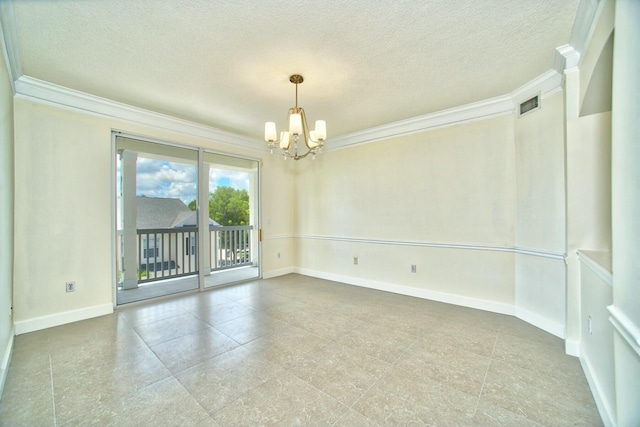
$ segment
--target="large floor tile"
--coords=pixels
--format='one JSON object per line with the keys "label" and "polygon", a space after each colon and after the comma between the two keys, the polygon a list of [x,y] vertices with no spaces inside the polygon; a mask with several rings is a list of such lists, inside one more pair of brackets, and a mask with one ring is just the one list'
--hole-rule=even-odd
{"label": "large floor tile", "polygon": [[218,324],[242,317],[255,312],[252,308],[231,301],[228,302],[209,307],[205,309],[201,309],[194,313],[198,318],[210,325],[215,326]]}
{"label": "large floor tile", "polygon": [[161,301],[149,301],[142,304],[129,307],[121,308],[117,311],[117,316],[125,320],[130,325],[134,327],[140,325],[165,319],[180,315],[185,313],[185,307],[181,301],[183,299],[170,299]]}
{"label": "large floor tile", "polygon": [[301,329],[290,326],[287,330],[261,337],[245,345],[245,348],[254,354],[262,357],[285,368],[291,368],[305,359],[307,355],[322,348],[328,341]]}
{"label": "large floor tile", "polygon": [[205,410],[212,414],[258,386],[268,381],[283,371],[282,367],[255,355],[243,348],[240,347],[215,357],[178,373],[176,377]]}
{"label": "large floor tile", "polygon": [[479,396],[491,359],[460,347],[456,347],[437,341],[433,341],[428,335],[417,339],[406,352],[399,357],[395,364],[408,370],[412,370],[417,377],[426,378],[444,383],[453,388],[473,396]]}
{"label": "large floor tile", "polygon": [[274,378],[249,392],[219,411],[212,415],[214,425],[225,426],[252,426],[256,425],[271,426],[332,426],[348,409],[337,401],[289,373],[284,372]]}
{"label": "large floor tile", "polygon": [[526,369],[543,372],[554,372],[555,376],[568,379],[573,382],[580,381],[584,382],[584,375],[579,360],[574,357],[566,355],[564,350],[564,346],[557,345],[551,340],[529,339],[529,335],[519,336],[501,333],[498,337],[493,356],[494,359],[504,361],[509,363]]}
{"label": "large floor tile", "polygon": [[441,320],[423,311],[414,309],[410,309],[404,311],[384,310],[376,315],[371,317],[369,321],[412,335],[419,336],[435,328],[441,324]]}
{"label": "large floor tile", "polygon": [[460,348],[478,354],[482,356],[491,357],[496,344],[498,334],[497,330],[492,330],[484,328],[476,322],[469,324],[459,321],[450,321],[441,323],[435,327],[426,331],[424,337],[434,342],[448,345]]}
{"label": "large floor tile", "polygon": [[493,360],[490,366],[482,393],[481,400],[520,415],[543,425],[552,426],[597,426],[602,424],[591,393],[586,383],[574,383],[556,375],[555,371],[551,370],[545,372],[527,369],[501,361]]}
{"label": "large floor tile", "polygon": [[90,425],[113,426],[201,426],[209,424],[211,420],[208,414],[175,378],[170,377],[152,384],[137,391],[126,395],[122,395],[94,406],[92,410],[74,418],[64,425],[69,426],[81,426]]}
{"label": "large floor tile", "polygon": [[[52,380],[48,355],[38,355],[33,358],[20,354],[14,354],[7,376],[3,395],[0,401],[0,425],[13,425],[17,426],[24,425],[52,426],[56,425],[52,387]],[[20,349],[20,353],[25,351]]]}
{"label": "large floor tile", "polygon": [[311,353],[290,369],[290,372],[336,399],[347,406],[351,406],[376,380],[382,376],[391,364],[336,343],[330,343],[325,346]]}
{"label": "large floor tile", "polygon": [[410,346],[417,338],[413,335],[392,329],[385,326],[373,323],[364,323],[336,339],[336,342],[371,356],[388,362],[392,362]]}
{"label": "large floor tile", "polygon": [[503,408],[481,401],[478,406],[470,425],[477,427],[543,427],[542,425],[521,415],[509,411]]}
{"label": "large floor tile", "polygon": [[299,316],[294,320],[290,320],[293,325],[329,340],[335,340],[361,325],[363,322],[346,315],[339,314],[335,314],[327,310],[319,310],[310,314]]}
{"label": "large floor tile", "polygon": [[351,409],[347,410],[333,426],[336,427],[379,427],[380,425],[369,419],[363,415]]}
{"label": "large floor tile", "polygon": [[160,320],[135,326],[134,329],[139,335],[149,346],[153,346],[162,343],[208,328],[208,324],[189,313],[187,313]]}
{"label": "large floor tile", "polygon": [[220,332],[210,327],[173,339],[151,347],[153,351],[167,368],[174,374],[239,346],[239,344]]}
{"label": "large floor tile", "polygon": [[225,334],[240,344],[245,344],[258,338],[267,335],[276,333],[290,328],[289,324],[260,312],[252,312],[241,317],[215,324],[215,329]]}
{"label": "large floor tile", "polygon": [[53,366],[53,379],[56,415],[59,422],[63,423],[80,414],[86,413],[97,405],[112,401],[120,396],[133,392],[148,385],[171,376],[169,371],[149,348],[133,353],[123,353],[107,358],[97,358],[92,361],[83,363],[70,370],[66,364],[62,371]]}
{"label": "large floor tile", "polygon": [[353,409],[382,426],[416,425],[469,425],[473,416],[478,399],[450,387],[440,382],[422,378],[418,378],[410,371],[397,367],[390,370],[379,380],[353,405]]}

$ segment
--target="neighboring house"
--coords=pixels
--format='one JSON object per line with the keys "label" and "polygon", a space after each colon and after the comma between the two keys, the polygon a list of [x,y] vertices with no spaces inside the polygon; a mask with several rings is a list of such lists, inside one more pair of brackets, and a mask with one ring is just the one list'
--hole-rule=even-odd
{"label": "neighboring house", "polygon": [[[196,234],[193,229],[197,224],[197,212],[190,210],[182,200],[175,198],[161,198],[137,196],[137,217],[136,224],[138,231],[138,249],[140,269],[148,272],[155,271],[176,269],[181,273],[197,272],[196,255]],[[218,223],[209,218],[209,227],[220,227]],[[174,230],[170,232],[158,232],[158,230],[170,230]],[[145,232],[140,230],[149,230]]]}

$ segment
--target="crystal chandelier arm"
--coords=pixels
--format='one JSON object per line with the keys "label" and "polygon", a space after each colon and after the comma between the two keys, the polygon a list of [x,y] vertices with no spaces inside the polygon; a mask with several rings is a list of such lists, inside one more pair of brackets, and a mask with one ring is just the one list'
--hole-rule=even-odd
{"label": "crystal chandelier arm", "polygon": [[301,116],[302,116],[303,130],[303,134],[304,142],[306,146],[309,150],[313,149],[314,147],[310,145],[312,142],[310,139],[310,134],[309,130],[305,111],[301,108],[299,108]]}

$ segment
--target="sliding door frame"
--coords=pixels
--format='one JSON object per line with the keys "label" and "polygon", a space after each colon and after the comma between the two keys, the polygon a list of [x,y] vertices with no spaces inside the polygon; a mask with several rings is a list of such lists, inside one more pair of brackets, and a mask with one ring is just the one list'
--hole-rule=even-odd
{"label": "sliding door frame", "polygon": [[[190,150],[198,152],[197,165],[198,174],[197,207],[198,228],[200,236],[198,246],[198,292],[206,291],[204,276],[211,273],[210,256],[202,256],[205,254],[209,255],[209,242],[210,236],[208,222],[208,209],[209,189],[208,176],[202,173],[204,166],[204,153],[209,153],[234,158],[256,162],[256,191],[255,200],[257,212],[256,219],[258,274],[258,278],[262,278],[262,241],[261,237],[262,223],[262,160],[258,158],[227,153],[222,151],[208,149],[200,146],[194,146],[138,134],[113,128],[111,132],[111,192],[110,196],[111,202],[111,266],[112,300],[114,308],[118,308],[117,297],[117,253],[116,249],[118,224],[117,201],[117,173],[116,166],[117,144],[117,137],[123,137],[161,145]],[[207,235],[206,239],[201,237]]]}

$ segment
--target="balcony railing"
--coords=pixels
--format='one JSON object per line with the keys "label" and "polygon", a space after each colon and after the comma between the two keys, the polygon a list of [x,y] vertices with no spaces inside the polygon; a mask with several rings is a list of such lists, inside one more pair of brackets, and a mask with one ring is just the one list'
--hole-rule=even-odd
{"label": "balcony railing", "polygon": [[251,235],[254,226],[210,226],[211,245],[210,258],[211,271],[220,270],[244,266],[253,264],[253,258],[251,248],[252,241]]}
{"label": "balcony railing", "polygon": [[196,274],[198,273],[198,261],[197,257],[198,237],[197,227],[183,227],[172,229],[137,229],[138,265],[138,282],[142,283]]}
{"label": "balcony railing", "polygon": [[[199,262],[197,254],[199,235],[197,227],[183,227],[168,229],[137,229],[137,279],[139,284],[172,278],[198,274]],[[254,264],[252,249],[252,236],[253,226],[210,226],[210,263],[211,271],[230,269]],[[118,232],[118,246],[119,250],[118,269],[121,275],[123,262],[122,232]]]}

